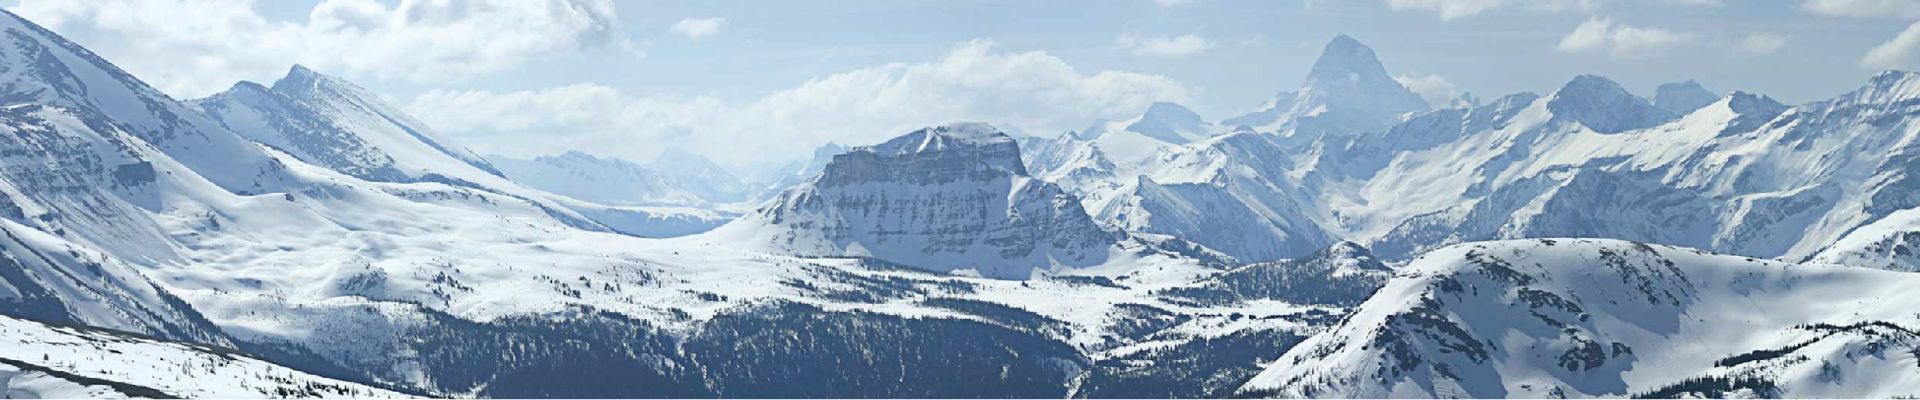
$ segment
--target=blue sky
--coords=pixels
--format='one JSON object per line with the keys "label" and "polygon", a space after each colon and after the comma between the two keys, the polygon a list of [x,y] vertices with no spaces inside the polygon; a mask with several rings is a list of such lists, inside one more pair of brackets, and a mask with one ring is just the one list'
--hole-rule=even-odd
{"label": "blue sky", "polygon": [[1645,96],[1661,83],[1695,78],[1714,91],[1746,90],[1794,103],[1823,99],[1856,87],[1876,70],[1920,65],[1920,0],[1400,0],[839,1],[833,2],[528,0],[124,1],[14,1],[5,6],[86,46],[179,98],[206,96],[243,79],[270,83],[295,61],[363,85],[478,151],[526,157],[572,150],[643,160],[672,145],[737,165],[800,156],[826,140],[865,145],[919,126],[966,120],[1006,123],[1043,136],[1083,126],[1093,118],[1125,118],[1155,100],[1178,101],[1214,121],[1249,111],[1276,92],[1297,86],[1324,43],[1336,34],[1348,34],[1373,47],[1391,71],[1436,100],[1462,90],[1487,98],[1520,91],[1549,92],[1577,74],[1602,74]]}

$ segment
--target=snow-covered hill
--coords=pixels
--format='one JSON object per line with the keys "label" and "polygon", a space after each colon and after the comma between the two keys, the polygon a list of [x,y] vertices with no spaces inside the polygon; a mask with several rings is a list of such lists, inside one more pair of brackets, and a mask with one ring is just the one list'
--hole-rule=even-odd
{"label": "snow-covered hill", "polygon": [[1431,252],[1399,271],[1399,276],[1339,325],[1293,348],[1239,391],[1242,396],[1305,397],[1583,397],[1606,396],[1661,397],[1900,397],[1920,393],[1920,322],[1913,312],[1910,293],[1920,275],[1840,266],[1800,265],[1613,240],[1538,239],[1464,244]]}
{"label": "snow-covered hill", "polygon": [[233,350],[192,343],[173,342],[91,327],[52,325],[0,315],[0,360],[0,396],[7,398],[400,398],[413,397],[391,391],[322,377],[263,361]]}

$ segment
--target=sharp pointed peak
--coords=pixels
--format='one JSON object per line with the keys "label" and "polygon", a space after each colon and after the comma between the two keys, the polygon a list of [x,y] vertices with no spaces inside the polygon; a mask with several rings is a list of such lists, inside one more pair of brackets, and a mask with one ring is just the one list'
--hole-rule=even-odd
{"label": "sharp pointed peak", "polygon": [[273,83],[272,90],[278,92],[289,94],[302,93],[313,90],[322,84],[335,82],[338,80],[299,64],[293,64],[285,76]]}
{"label": "sharp pointed peak", "polygon": [[293,64],[290,68],[282,80],[302,81],[314,81],[328,78],[327,76],[300,64]]}
{"label": "sharp pointed peak", "polygon": [[1373,50],[1350,36],[1340,35],[1332,39],[1324,48],[1320,56],[1316,61],[1309,75],[1309,80],[1340,80],[1355,79],[1354,75],[1369,76],[1388,76],[1384,67]]}

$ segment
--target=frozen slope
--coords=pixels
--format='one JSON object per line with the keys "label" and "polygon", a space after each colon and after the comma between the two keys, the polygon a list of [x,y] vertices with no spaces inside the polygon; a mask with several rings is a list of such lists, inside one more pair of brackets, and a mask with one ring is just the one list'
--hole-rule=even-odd
{"label": "frozen slope", "polygon": [[280,188],[272,172],[280,167],[253,143],[223,128],[216,122],[170,98],[74,43],[8,12],[0,11],[0,29],[10,38],[0,48],[0,97],[0,106],[35,104],[81,110],[98,118],[96,122],[112,124],[200,171],[206,171],[206,177],[228,191],[239,193],[256,193]]}
{"label": "frozen slope", "polygon": [[1909,294],[1920,275],[1839,266],[1799,265],[1612,240],[1541,239],[1464,244],[1432,252],[1418,259],[1338,327],[1317,335],[1291,350],[1241,389],[1240,395],[1268,397],[1591,397],[1595,396],[1812,397],[1894,397],[1920,394],[1920,340]]}
{"label": "frozen slope", "polygon": [[674,236],[703,231],[725,220],[710,213],[583,200],[534,189],[511,180],[489,161],[444,138],[426,126],[354,84],[296,65],[270,88],[244,81],[229,90],[192,103],[195,107],[215,117],[222,125],[258,142],[287,153],[304,162],[325,167],[364,180],[379,182],[434,182],[514,197],[530,201],[555,218],[581,229],[604,230],[649,237]]}
{"label": "frozen slope", "polygon": [[401,398],[409,396],[387,390],[325,378],[264,361],[227,349],[191,343],[173,342],[96,328],[51,325],[0,315],[0,358],[0,395],[9,398]]}

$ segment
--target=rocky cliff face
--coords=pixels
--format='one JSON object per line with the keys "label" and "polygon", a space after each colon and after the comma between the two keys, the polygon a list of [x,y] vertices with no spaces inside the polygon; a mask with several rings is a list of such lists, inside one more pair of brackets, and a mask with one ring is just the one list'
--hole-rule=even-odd
{"label": "rocky cliff face", "polygon": [[1076,198],[1053,184],[1029,177],[1014,139],[986,124],[958,124],[919,130],[878,145],[861,147],[835,157],[815,180],[785,191],[741,222],[722,229],[769,238],[775,245],[813,254],[866,256],[936,270],[975,270],[987,276],[1024,278],[1035,269],[1096,264],[1104,260],[1117,235],[1098,228]]}

